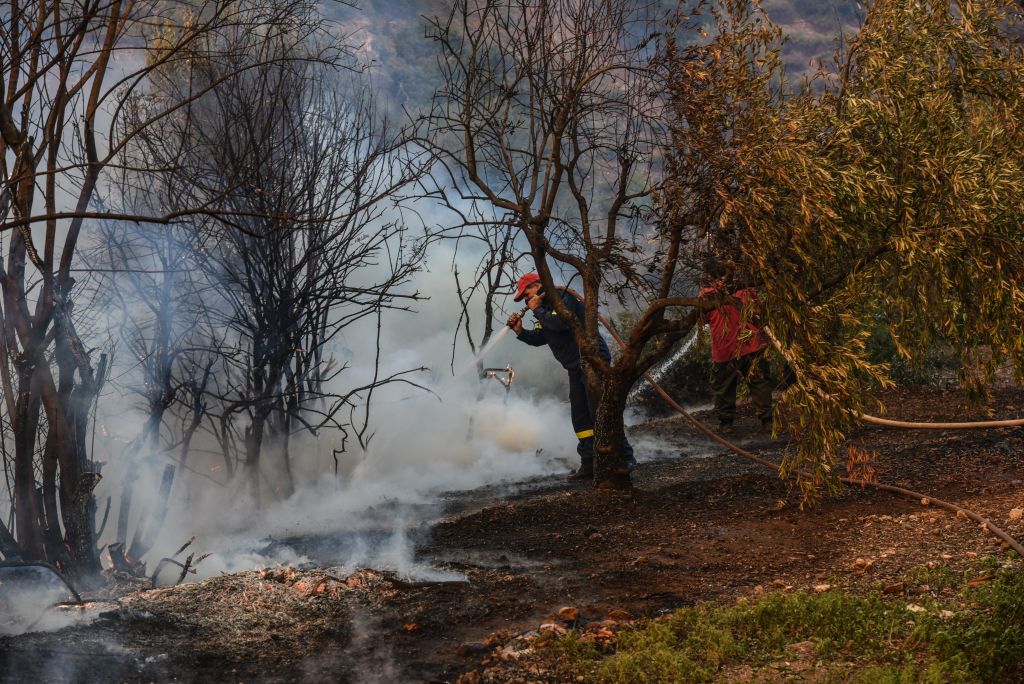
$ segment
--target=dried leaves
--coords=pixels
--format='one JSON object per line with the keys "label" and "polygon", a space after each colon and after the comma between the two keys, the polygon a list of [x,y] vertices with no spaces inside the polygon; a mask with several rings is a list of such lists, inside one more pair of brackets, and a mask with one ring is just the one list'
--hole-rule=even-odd
{"label": "dried leaves", "polygon": [[847,448],[847,458],[846,469],[849,478],[861,484],[862,488],[866,485],[877,481],[877,472],[874,465],[877,460],[877,454],[868,451],[862,447],[850,444]]}

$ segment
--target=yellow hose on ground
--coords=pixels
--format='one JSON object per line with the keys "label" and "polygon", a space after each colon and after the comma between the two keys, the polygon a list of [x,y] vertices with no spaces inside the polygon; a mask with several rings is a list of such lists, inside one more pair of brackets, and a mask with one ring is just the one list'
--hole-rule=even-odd
{"label": "yellow hose on ground", "polygon": [[[999,428],[1024,426],[1024,419],[987,420],[981,421],[947,422],[934,422],[906,421],[882,418],[866,414],[857,413],[857,418],[861,421],[881,426],[909,429],[972,429]],[[786,355],[779,341],[767,325],[760,328],[785,359]]]}
{"label": "yellow hose on ground", "polygon": [[1024,419],[991,420],[962,422],[915,422],[887,419],[864,414],[857,414],[858,419],[868,423],[882,426],[912,429],[973,429],[1014,427],[1024,425]]}

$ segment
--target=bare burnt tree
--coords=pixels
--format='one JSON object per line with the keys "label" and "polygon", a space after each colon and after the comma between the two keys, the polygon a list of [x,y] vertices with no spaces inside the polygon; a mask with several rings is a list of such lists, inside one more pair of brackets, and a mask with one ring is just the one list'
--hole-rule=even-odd
{"label": "bare burnt tree", "polygon": [[[14,478],[13,469],[15,458],[9,447],[7,436],[11,431],[10,418],[4,405],[0,405],[0,430],[2,430],[2,438],[0,438],[0,457],[2,461],[4,485],[9,498],[13,501],[14,487]],[[14,514],[13,506],[6,515],[0,518],[0,552],[6,560],[21,560],[20,550],[16,540],[11,532]]]}
{"label": "bare burnt tree", "polygon": [[[586,317],[580,325],[556,297],[550,304],[572,326],[595,396],[600,397],[595,426],[597,486],[629,486],[629,478],[621,451],[625,399],[636,378],[693,326],[673,319],[672,307],[683,302],[671,297],[682,229],[650,219],[651,193],[660,185],[660,149],[666,138],[660,83],[651,64],[657,7],[638,0],[456,0],[451,16],[433,22],[433,33],[439,47],[442,82],[429,117],[431,145],[464,200],[490,204],[527,245],[545,289],[554,293],[553,263],[562,271],[579,274]],[[622,352],[609,364],[598,353],[599,303],[609,289],[632,303],[639,313]]]}
{"label": "bare burnt tree", "polygon": [[[341,431],[342,439],[365,436],[367,414],[359,408],[378,385],[403,379],[405,373],[384,377],[376,373],[346,385],[348,366],[337,362],[329,352],[333,340],[351,325],[389,309],[404,309],[419,296],[402,288],[419,267],[424,244],[410,238],[405,225],[385,215],[392,197],[422,173],[422,163],[406,148],[404,135],[379,119],[368,91],[355,84],[343,95],[327,91],[329,74],[311,65],[286,64],[256,55],[254,68],[194,105],[185,126],[153,138],[149,153],[159,156],[168,139],[180,140],[186,155],[173,154],[176,171],[194,193],[217,192],[232,210],[230,218],[214,217],[194,223],[191,250],[197,268],[214,288],[203,303],[215,329],[226,332],[223,340],[210,342],[210,351],[218,356],[216,377],[208,388],[212,424],[230,470],[236,460],[257,501],[260,497],[260,471],[268,453],[277,472],[272,487],[277,497],[291,494],[290,439],[299,430],[316,434],[326,426]],[[209,64],[209,79],[216,79],[219,65]],[[360,359],[365,367],[378,368],[376,359]],[[275,44],[264,43],[261,48],[273,52]]]}
{"label": "bare burnt tree", "polygon": [[[101,0],[37,1],[9,4],[0,15],[0,229],[7,258],[0,276],[3,288],[0,376],[14,440],[14,535],[20,556],[51,561],[72,576],[91,576],[99,570],[92,518],[92,492],[101,475],[88,452],[88,417],[105,370],[84,345],[72,314],[75,297],[72,268],[81,234],[91,219],[111,217],[167,223],[189,215],[208,215],[226,210],[215,195],[201,205],[165,207],[140,215],[93,205],[107,169],[119,164],[123,151],[141,134],[197,98],[213,92],[236,73],[185,91],[181,99],[165,101],[132,127],[122,127],[127,103],[149,87],[153,73],[188,66],[198,55],[213,56],[235,49],[224,35],[285,36],[298,42],[321,30],[306,0],[215,0],[187,2]],[[308,58],[337,62],[339,51],[333,48]]]}
{"label": "bare burnt tree", "polygon": [[[107,327],[125,361],[111,384],[119,397],[137,397],[136,407],[143,422],[137,433],[119,452],[107,455],[126,462],[119,500],[115,542],[130,559],[139,559],[147,552],[165,517],[178,470],[187,467],[191,442],[206,412],[206,394],[216,358],[206,351],[216,336],[202,302],[212,287],[195,268],[189,226],[165,226],[104,221],[97,230],[83,260],[90,278],[83,286],[95,292],[92,304],[99,325]],[[180,203],[164,193],[175,189],[173,182],[143,189],[134,187],[128,170],[118,189],[122,201],[143,211],[161,202],[167,207]],[[151,469],[161,472],[157,499],[142,497],[143,510],[134,511],[136,480]],[[129,519],[136,512],[136,527],[129,545]]]}

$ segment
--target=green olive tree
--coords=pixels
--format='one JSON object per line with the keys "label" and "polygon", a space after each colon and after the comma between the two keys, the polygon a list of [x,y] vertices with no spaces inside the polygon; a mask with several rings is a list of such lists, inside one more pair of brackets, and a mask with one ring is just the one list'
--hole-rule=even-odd
{"label": "green olive tree", "polygon": [[[705,106],[706,131],[677,124],[673,148],[677,160],[692,159],[692,148],[701,149],[700,159],[719,169],[708,239],[722,252],[736,277],[760,288],[764,316],[798,380],[783,396],[784,414],[796,445],[786,457],[783,473],[796,475],[806,496],[813,496],[831,477],[841,443],[878,383],[886,383],[885,366],[870,362],[864,345],[876,314],[887,315],[901,352],[911,358],[940,337],[963,355],[969,387],[982,387],[1002,361],[1012,358],[1020,375],[1024,348],[1024,252],[1021,106],[1024,101],[1024,65],[1020,41],[1020,6],[1003,1],[879,0],[866,4],[863,25],[846,41],[835,62],[798,88],[788,88],[777,58],[780,35],[743,0],[722,2],[712,46],[723,68],[703,75],[747,95],[740,110],[728,95]],[[671,84],[676,110],[692,107],[692,82],[678,77]],[[669,186],[664,205],[678,213],[692,207],[687,194]],[[677,70],[700,70],[678,53],[672,62]]]}

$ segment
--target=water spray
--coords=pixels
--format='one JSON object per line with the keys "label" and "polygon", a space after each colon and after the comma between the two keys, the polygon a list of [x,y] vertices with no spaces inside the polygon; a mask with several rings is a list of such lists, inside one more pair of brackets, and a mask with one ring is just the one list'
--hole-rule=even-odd
{"label": "water spray", "polygon": [[[479,369],[480,386],[477,398],[478,403],[483,399],[485,391],[484,381],[491,378],[496,380],[505,388],[505,403],[507,404],[512,384],[516,374],[514,368],[509,364],[503,367],[493,367],[485,368],[481,367],[483,359],[488,352],[493,349],[512,328],[510,325],[505,325],[494,334],[489,341],[477,354],[473,362]],[[471,440],[474,434],[474,417],[470,415],[467,433],[467,441]],[[522,319],[529,310],[529,305],[523,307],[513,314],[509,320],[513,318]]]}
{"label": "water spray", "polygon": [[[498,345],[504,337],[512,328],[508,325],[504,325],[495,332],[485,346],[478,351],[473,360],[455,374],[456,377],[460,376],[474,366],[478,368],[482,365],[482,361],[486,355]],[[522,319],[529,310],[529,306],[524,306],[513,315],[515,318]],[[485,370],[504,370],[502,369],[484,369],[480,371],[482,380],[485,377],[494,377],[484,375]],[[507,383],[511,383],[512,378],[508,376]]]}

